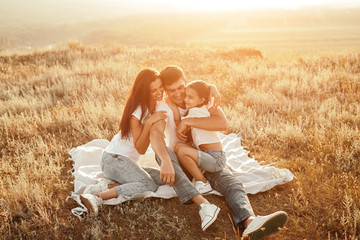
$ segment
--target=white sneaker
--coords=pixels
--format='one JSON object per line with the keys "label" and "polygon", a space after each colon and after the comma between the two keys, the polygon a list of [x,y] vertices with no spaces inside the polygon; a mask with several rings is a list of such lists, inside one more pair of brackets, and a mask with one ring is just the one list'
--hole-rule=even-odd
{"label": "white sneaker", "polygon": [[202,222],[201,223],[202,230],[205,231],[216,219],[220,211],[220,208],[213,204],[206,204],[204,203],[200,205],[199,210],[200,217]]}
{"label": "white sneaker", "polygon": [[85,206],[88,210],[90,212],[98,213],[98,208],[102,203],[103,200],[99,197],[96,196],[92,194],[81,194],[80,197],[81,201]]}
{"label": "white sneaker", "polygon": [[108,189],[108,182],[106,181],[100,181],[100,182],[94,185],[90,185],[85,188],[83,192],[83,194],[93,194],[100,193]]}
{"label": "white sneaker", "polygon": [[284,226],[287,220],[287,216],[286,212],[282,211],[278,211],[276,212],[266,216],[259,216],[254,218],[254,219],[247,227],[244,231],[244,234],[249,236],[250,239],[260,239],[277,231]]}
{"label": "white sneaker", "polygon": [[208,181],[205,183],[201,181],[196,181],[194,184],[195,188],[201,193],[199,194],[202,194],[212,191],[212,188],[209,182]]}

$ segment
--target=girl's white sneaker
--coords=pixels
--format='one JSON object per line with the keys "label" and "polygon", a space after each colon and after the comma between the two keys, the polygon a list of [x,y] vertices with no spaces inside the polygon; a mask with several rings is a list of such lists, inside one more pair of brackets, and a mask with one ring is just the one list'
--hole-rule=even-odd
{"label": "girl's white sneaker", "polygon": [[208,180],[206,183],[205,183],[201,181],[196,181],[194,184],[195,188],[201,193],[199,194],[202,194],[212,191],[212,188]]}

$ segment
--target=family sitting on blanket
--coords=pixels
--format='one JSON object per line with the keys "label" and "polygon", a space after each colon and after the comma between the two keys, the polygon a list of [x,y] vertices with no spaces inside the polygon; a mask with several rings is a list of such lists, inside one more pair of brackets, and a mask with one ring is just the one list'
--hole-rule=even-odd
{"label": "family sitting on blanket", "polygon": [[[226,204],[230,209],[235,227],[252,239],[259,239],[272,233],[283,227],[287,220],[287,213],[279,211],[266,216],[255,216],[249,200],[239,179],[233,176],[229,170],[224,167],[225,155],[214,131],[221,131],[226,130],[228,125],[225,115],[219,106],[220,96],[215,86],[199,81],[186,86],[186,78],[182,69],[177,66],[167,66],[160,73],[153,68],[146,68],[137,75],[130,94],[126,103],[120,124],[120,130],[113,138],[103,154],[101,168],[107,178],[114,180],[116,184],[108,184],[104,181],[86,188],[80,198],[82,202],[90,212],[97,212],[103,200],[116,198],[120,195],[130,196],[147,191],[156,191],[158,185],[167,184],[173,187],[182,204],[193,202],[199,206],[199,213],[201,220],[201,228],[205,231],[217,218],[220,208],[210,203],[199,191],[209,187],[221,193],[225,198]],[[150,143],[156,156],[156,160],[160,166],[160,170],[142,168],[137,164],[140,154],[144,154],[148,148]],[[181,167],[180,162],[194,178],[194,183],[190,180]],[[211,97],[215,99],[212,107],[208,109],[206,105]],[[195,131],[190,135],[191,129],[205,130],[201,133]],[[209,142],[203,139],[207,134],[211,135]],[[189,138],[192,134],[194,146],[190,145]],[[163,100],[164,88],[167,95],[165,104]],[[202,111],[201,117],[197,116],[196,111]],[[206,97],[200,88],[206,88]],[[187,108],[197,107],[188,113]]]}

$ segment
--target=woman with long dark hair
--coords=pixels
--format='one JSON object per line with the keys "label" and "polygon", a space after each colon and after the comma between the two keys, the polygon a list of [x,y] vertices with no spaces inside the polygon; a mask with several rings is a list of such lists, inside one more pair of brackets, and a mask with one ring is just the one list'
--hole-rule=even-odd
{"label": "woman with long dark hair", "polygon": [[97,212],[103,200],[116,198],[120,195],[130,196],[147,191],[156,191],[156,184],[149,174],[137,164],[140,155],[145,153],[150,143],[150,130],[152,125],[156,122],[168,118],[164,111],[156,111],[157,101],[161,101],[163,97],[163,90],[162,83],[159,77],[159,72],[151,68],[146,68],[138,73],[125,106],[119,128],[120,131],[115,135],[105,150],[103,154],[101,165],[102,170],[108,178],[114,180],[117,184],[108,184],[105,180],[95,185],[88,186],[80,197],[82,202],[90,212]]}

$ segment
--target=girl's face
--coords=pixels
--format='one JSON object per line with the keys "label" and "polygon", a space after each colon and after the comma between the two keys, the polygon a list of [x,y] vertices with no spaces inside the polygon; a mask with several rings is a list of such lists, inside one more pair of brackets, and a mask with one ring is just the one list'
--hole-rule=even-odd
{"label": "girl's face", "polygon": [[161,80],[158,77],[158,79],[151,83],[150,86],[150,93],[151,101],[161,101],[163,97],[163,93],[164,91]]}
{"label": "girl's face", "polygon": [[205,100],[204,98],[200,98],[195,90],[189,87],[187,87],[185,91],[186,96],[185,97],[185,104],[187,109],[194,108],[192,107],[197,107],[202,106]]}

